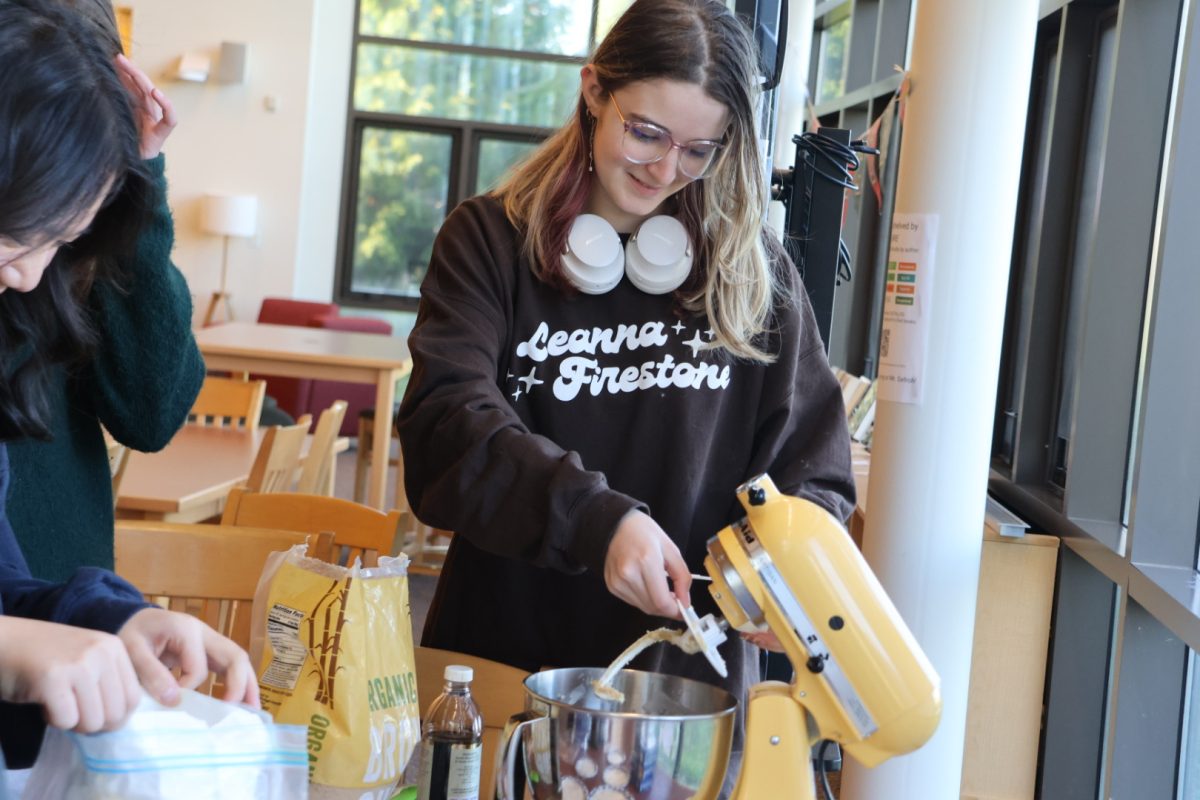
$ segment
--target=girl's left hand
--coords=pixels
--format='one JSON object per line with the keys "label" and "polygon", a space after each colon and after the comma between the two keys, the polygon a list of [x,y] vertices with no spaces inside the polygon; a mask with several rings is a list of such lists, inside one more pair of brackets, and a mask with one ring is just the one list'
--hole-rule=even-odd
{"label": "girl's left hand", "polygon": [[[146,608],[134,614],[116,635],[124,643],[139,681],[154,698],[165,705],[175,705],[179,700],[179,688],[193,689],[204,681],[211,671],[222,677],[225,685],[224,700],[259,707],[259,695],[256,677],[246,653],[237,644],[194,617],[158,608]],[[176,666],[181,672],[178,683],[169,670]]]}
{"label": "girl's left hand", "polygon": [[146,160],[156,157],[161,151],[164,143],[178,122],[174,108],[164,93],[155,87],[147,75],[121,53],[115,59],[118,74],[130,94],[140,130],[141,157]]}

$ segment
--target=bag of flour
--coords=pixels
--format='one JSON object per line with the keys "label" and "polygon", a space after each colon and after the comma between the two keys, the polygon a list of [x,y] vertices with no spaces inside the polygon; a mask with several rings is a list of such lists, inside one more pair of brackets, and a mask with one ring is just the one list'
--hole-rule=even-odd
{"label": "bag of flour", "polygon": [[307,726],[308,773],[316,795],[320,786],[367,789],[396,783],[421,737],[408,590],[407,557],[381,557],[375,568],[344,567],[305,557],[303,545],[289,551],[269,557],[255,597],[251,635],[251,659],[256,666],[264,709],[279,723]]}

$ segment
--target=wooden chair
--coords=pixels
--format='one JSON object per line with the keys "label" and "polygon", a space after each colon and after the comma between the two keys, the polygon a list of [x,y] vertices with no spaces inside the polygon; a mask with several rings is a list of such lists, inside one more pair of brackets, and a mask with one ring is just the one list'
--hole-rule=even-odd
{"label": "wooden chair", "polygon": [[110,433],[102,428],[103,435],[106,445],[110,469],[113,503],[115,509],[117,502],[119,489],[129,457],[129,448],[114,439]]}
{"label": "wooden chair", "polygon": [[257,429],[264,401],[266,383],[262,380],[251,381],[207,376],[188,416],[188,423],[193,424],[247,429],[253,431]]}
{"label": "wooden chair", "polygon": [[300,464],[301,454],[312,418],[306,414],[292,426],[272,426],[266,430],[246,483],[248,490],[256,492],[287,492],[292,490]]}
{"label": "wooden chair", "polygon": [[355,557],[361,557],[363,566],[376,566],[379,555],[389,555],[395,538],[401,515],[396,509],[386,514],[373,508],[344,499],[310,494],[288,493],[261,494],[235,488],[230,492],[221,521],[222,525],[280,528],[295,531],[312,533],[329,531],[333,533],[335,563],[350,564]]}
{"label": "wooden chair", "polygon": [[484,729],[481,768],[480,797],[493,797],[496,755],[505,724],[511,716],[524,710],[525,696],[522,683],[529,674],[521,669],[486,659],[461,653],[417,646],[415,650],[415,664],[419,706],[423,716],[433,701],[441,692],[444,685],[444,670],[447,665],[470,666],[474,671],[471,692],[483,719]]}
{"label": "wooden chair", "polygon": [[[414,570],[434,575],[440,570],[448,549],[448,540],[453,534],[449,531],[433,528],[416,519],[407,502],[404,484],[404,473],[402,452],[396,457],[389,458],[387,466],[396,468],[395,494],[394,506],[405,516],[403,550],[410,557]],[[375,419],[374,409],[366,409],[359,414],[358,423],[354,491],[355,502],[364,502],[367,471],[374,466],[371,457]],[[392,428],[393,438],[399,438],[393,421]]]}
{"label": "wooden chair", "polygon": [[[365,489],[368,469],[373,468],[372,455],[375,409],[364,409],[358,416],[354,490],[353,488],[355,502],[365,502]],[[397,471],[394,506],[403,512],[408,511],[404,482],[403,459],[399,456],[390,458],[385,468],[395,467]],[[392,437],[398,440],[398,435],[393,421],[392,426]]]}
{"label": "wooden chair", "polygon": [[[329,533],[309,534],[283,530],[218,526],[203,524],[118,520],[115,529],[115,572],[135,586],[150,600],[168,608],[198,617],[245,649],[249,646],[250,612],[255,591],[267,558],[272,553],[286,550],[297,544],[308,543],[311,557],[329,560],[334,536]],[[212,691],[212,676],[200,690]]]}
{"label": "wooden chair", "polygon": [[322,412],[317,424],[308,454],[304,461],[297,489],[299,493],[333,496],[336,468],[335,444],[347,407],[347,402],[339,400],[334,402],[329,408]]}
{"label": "wooden chair", "polygon": [[404,542],[404,551],[410,556],[414,571],[434,575],[439,573],[444,563],[449,547],[449,540],[454,536],[453,532],[427,525],[414,518],[415,525],[412,531],[406,535]]}

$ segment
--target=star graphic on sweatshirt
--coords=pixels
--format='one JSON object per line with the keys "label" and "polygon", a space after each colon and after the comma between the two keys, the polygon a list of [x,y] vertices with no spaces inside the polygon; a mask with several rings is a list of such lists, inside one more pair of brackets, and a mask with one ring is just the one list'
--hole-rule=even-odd
{"label": "star graphic on sweatshirt", "polygon": [[536,367],[533,367],[528,376],[522,376],[517,378],[518,382],[525,383],[525,392],[530,393],[534,385],[541,385],[545,383],[543,380],[536,379]]}
{"label": "star graphic on sweatshirt", "polygon": [[710,341],[715,337],[715,332],[711,329],[706,329],[705,334]]}
{"label": "star graphic on sweatshirt", "polygon": [[514,399],[514,401],[518,401],[521,395],[522,395],[522,391],[519,385],[516,390],[512,395]]}
{"label": "star graphic on sweatshirt", "polygon": [[687,328],[683,325],[681,321],[677,321],[675,325],[671,327],[675,332],[678,336],[681,332]]}
{"label": "star graphic on sweatshirt", "polygon": [[697,357],[698,353],[701,349],[706,349],[706,344],[701,338],[700,332],[698,329],[692,338],[692,339],[685,341],[684,344],[692,348],[692,356],[693,358]]}

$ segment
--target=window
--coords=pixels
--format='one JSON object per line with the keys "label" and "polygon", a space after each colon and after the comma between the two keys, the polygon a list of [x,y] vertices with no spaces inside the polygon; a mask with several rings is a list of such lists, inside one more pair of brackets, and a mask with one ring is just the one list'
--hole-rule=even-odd
{"label": "window", "polygon": [[572,113],[578,94],[578,71],[592,47],[632,0],[504,0],[358,0],[339,253],[334,295],[337,302],[400,309],[415,308],[434,239],[445,215],[464,198],[494,187],[508,170]]}
{"label": "window", "polygon": [[1007,321],[993,451],[997,464],[1020,482],[1061,498],[1067,489],[1078,398],[1080,360],[1100,207],[1100,197],[1116,62],[1117,8],[1091,7],[1085,13],[1072,12],[1065,26],[1057,15],[1044,21],[1040,30],[1031,95],[1018,223],[1015,235]]}
{"label": "window", "polygon": [[815,102],[819,103],[835,98],[844,93],[846,72],[846,54],[849,38],[851,18],[848,13],[841,19],[818,31],[818,45]]}
{"label": "window", "polygon": [[[1118,554],[1126,548],[1130,449],[1143,329],[1165,129],[1173,71],[1173,49],[1147,44],[1149,31],[1170,38],[1171,11],[1108,3],[1072,3],[1042,20],[1026,138],[1027,149],[1013,259],[1009,309],[994,440],[994,466],[1009,479]],[[1157,125],[1144,124],[1157,115]]]}
{"label": "window", "polygon": [[1040,530],[1063,537],[1039,796],[1192,797],[1198,784],[1195,658],[1200,642],[1196,600],[1200,459],[1200,425],[1191,411],[1200,400],[1196,369],[1194,297],[1200,286],[1194,258],[1200,239],[1195,221],[1200,191],[1179,176],[1194,174],[1200,163],[1189,144],[1200,130],[1200,89],[1187,87],[1200,71],[1200,50],[1184,46],[1196,17],[1181,0],[1069,0],[1044,14],[1039,30],[1013,259],[990,488]]}
{"label": "window", "polygon": [[1086,119],[1078,191],[1078,203],[1072,233],[1068,288],[1063,317],[1065,322],[1060,350],[1059,369],[1061,377],[1057,402],[1057,413],[1051,442],[1048,481],[1058,489],[1065,489],[1070,440],[1075,415],[1074,406],[1083,325],[1090,273],[1089,267],[1096,230],[1105,136],[1111,104],[1116,36],[1116,9],[1100,17],[1094,48],[1095,58],[1089,95],[1090,101]]}
{"label": "window", "polygon": [[[888,107],[902,78],[891,66],[904,63],[912,8],[911,0],[827,0],[816,4],[809,73],[809,91],[815,102],[815,112],[822,126],[850,130],[852,140],[861,137],[886,114],[895,120],[895,106]],[[865,158],[853,181],[861,188],[847,197],[841,236],[849,251],[852,274],[848,280],[839,280],[834,296],[828,350],[830,362],[853,374],[874,377],[878,368],[878,345],[887,270],[887,234],[895,188],[899,135],[882,140],[886,164],[878,196],[871,186]],[[794,152],[777,155],[789,164],[794,163]]]}

